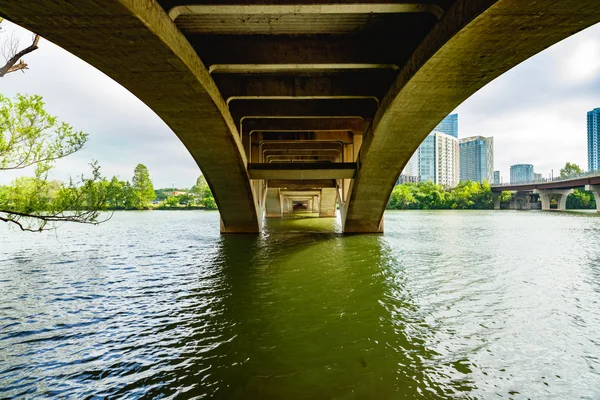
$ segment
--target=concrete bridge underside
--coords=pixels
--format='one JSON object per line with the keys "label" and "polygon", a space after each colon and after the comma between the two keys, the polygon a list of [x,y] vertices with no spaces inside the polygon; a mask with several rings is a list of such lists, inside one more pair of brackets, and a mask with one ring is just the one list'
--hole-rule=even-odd
{"label": "concrete bridge underside", "polygon": [[595,0],[410,0],[402,1],[380,0],[346,1],[298,0],[293,3],[281,0],[57,0],[53,1],[34,0],[0,2],[0,15],[54,42],[109,75],[143,101],[167,123],[194,157],[209,183],[221,212],[222,232],[258,232],[263,216],[280,216],[291,199],[304,199],[323,216],[331,216],[332,203],[339,202],[345,232],[383,232],[382,215],[397,177],[417,147],[440,120],[481,87],[524,60],[559,41],[600,21],[600,8]]}

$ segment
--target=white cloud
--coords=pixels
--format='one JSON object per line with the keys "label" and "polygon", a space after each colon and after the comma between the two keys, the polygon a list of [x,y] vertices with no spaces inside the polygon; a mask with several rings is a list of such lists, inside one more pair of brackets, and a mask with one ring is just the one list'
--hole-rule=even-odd
{"label": "white cloud", "polygon": [[589,82],[600,74],[600,40],[595,40],[591,39],[582,41],[576,44],[569,53],[565,54],[564,61],[562,66],[563,78],[573,84],[582,84]]}

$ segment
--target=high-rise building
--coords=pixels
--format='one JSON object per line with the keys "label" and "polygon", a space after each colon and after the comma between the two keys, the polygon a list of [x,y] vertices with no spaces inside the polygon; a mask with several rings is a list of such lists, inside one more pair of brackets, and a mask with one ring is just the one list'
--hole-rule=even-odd
{"label": "high-rise building", "polygon": [[459,142],[457,138],[441,132],[435,132],[433,135],[435,143],[435,178],[434,182],[443,186],[454,187],[460,182],[460,167],[459,156],[460,158]]}
{"label": "high-rise building", "polygon": [[537,182],[541,182],[543,180],[542,175],[541,173],[534,173],[534,181]]}
{"label": "high-rise building", "polygon": [[425,140],[421,144],[408,163],[403,170],[401,175],[412,177],[416,177],[416,181],[431,181],[436,182],[436,165],[435,132],[440,132],[458,139],[458,114],[452,114],[443,119]]}
{"label": "high-rise building", "polygon": [[529,164],[519,164],[510,166],[510,183],[512,184],[529,183],[534,181],[534,169],[533,165]]}
{"label": "high-rise building", "polygon": [[403,170],[401,176],[403,180],[423,182],[430,181],[435,183],[453,187],[457,185],[460,179],[459,164],[460,151],[458,141],[455,137],[439,132],[433,132],[427,137],[419,147]]}
{"label": "high-rise building", "polygon": [[593,171],[600,170],[600,108],[595,108],[595,109],[587,113],[587,134],[588,156],[588,170]]}
{"label": "high-rise building", "polygon": [[418,159],[417,163],[418,167],[419,182],[431,181],[436,182],[436,168],[435,145],[435,134],[431,133],[422,143],[418,149]]}
{"label": "high-rise building", "polygon": [[494,175],[493,184],[495,185],[499,185],[501,183],[500,180],[500,171],[494,171]]}
{"label": "high-rise building", "polygon": [[481,136],[463,138],[459,140],[460,150],[460,180],[464,182],[468,180],[481,183],[485,180],[492,183],[494,176],[494,152],[493,137],[486,138]]}
{"label": "high-rise building", "polygon": [[399,184],[409,182],[419,182],[419,148],[410,159],[404,168],[396,184]]}
{"label": "high-rise building", "polygon": [[441,132],[447,134],[456,138],[458,138],[458,114],[450,114],[440,122],[432,132]]}

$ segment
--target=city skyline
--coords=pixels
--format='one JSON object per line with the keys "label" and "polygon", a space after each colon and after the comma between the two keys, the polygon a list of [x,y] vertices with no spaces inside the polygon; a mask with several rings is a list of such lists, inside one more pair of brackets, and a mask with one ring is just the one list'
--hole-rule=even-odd
{"label": "city skyline", "polygon": [[460,152],[460,181],[466,181],[468,180],[482,183],[485,179],[491,184],[494,180],[494,137],[473,136],[459,139]]}
{"label": "city skyline", "polygon": [[[509,71],[482,89],[454,110],[460,117],[459,137],[478,136],[495,137],[496,166],[505,182],[511,164],[532,163],[546,178],[552,169],[557,171],[567,162],[574,162],[587,170],[587,141],[586,112],[600,106],[600,25],[596,25],[556,45]],[[157,116],[128,91],[89,65],[47,41],[41,40],[39,49],[25,57],[30,69],[24,74],[16,73],[5,76],[0,82],[2,95],[13,98],[16,93],[39,94],[43,96],[49,112],[90,135],[89,143],[84,150],[58,162],[53,177],[64,180],[89,170],[87,163],[96,158],[102,167],[103,174],[109,178],[114,175],[124,180],[131,179],[135,165],[141,163],[146,164],[157,187],[192,186],[201,171],[179,140]],[[3,35],[14,31],[24,44],[31,40],[30,33],[5,21],[3,25]],[[2,173],[0,184],[7,184],[15,177],[24,173]],[[32,171],[23,171],[30,176]]]}
{"label": "city skyline", "polygon": [[588,112],[587,117],[587,122],[588,160],[588,171],[600,170],[600,108],[596,108]]}

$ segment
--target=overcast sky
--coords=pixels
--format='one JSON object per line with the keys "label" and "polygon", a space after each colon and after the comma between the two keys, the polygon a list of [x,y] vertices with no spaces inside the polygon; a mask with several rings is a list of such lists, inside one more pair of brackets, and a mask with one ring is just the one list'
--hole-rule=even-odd
{"label": "overcast sky", "polygon": [[[558,44],[523,63],[483,88],[455,110],[459,115],[459,138],[476,135],[495,136],[495,169],[500,170],[504,180],[508,180],[510,165],[521,163],[533,164],[536,171],[547,177],[554,168],[554,175],[567,161],[574,162],[587,169],[586,112],[600,106],[600,23]],[[155,187],[188,187],[193,185],[200,172],[194,161],[179,140],[159,117],[128,91],[96,69],[55,45],[41,39],[39,49],[24,58],[31,68],[24,74],[17,72],[0,79],[0,93],[11,98],[17,93],[43,95],[48,112],[90,135],[85,149],[58,162],[53,176],[59,180],[88,169],[87,164],[93,159],[98,160],[106,177],[115,175],[123,180],[130,180],[135,166],[140,162],[148,167]],[[12,34],[20,38],[24,48],[31,40],[30,33],[6,21],[2,25],[1,40]],[[7,184],[17,175],[3,172],[0,176],[0,184]]]}

